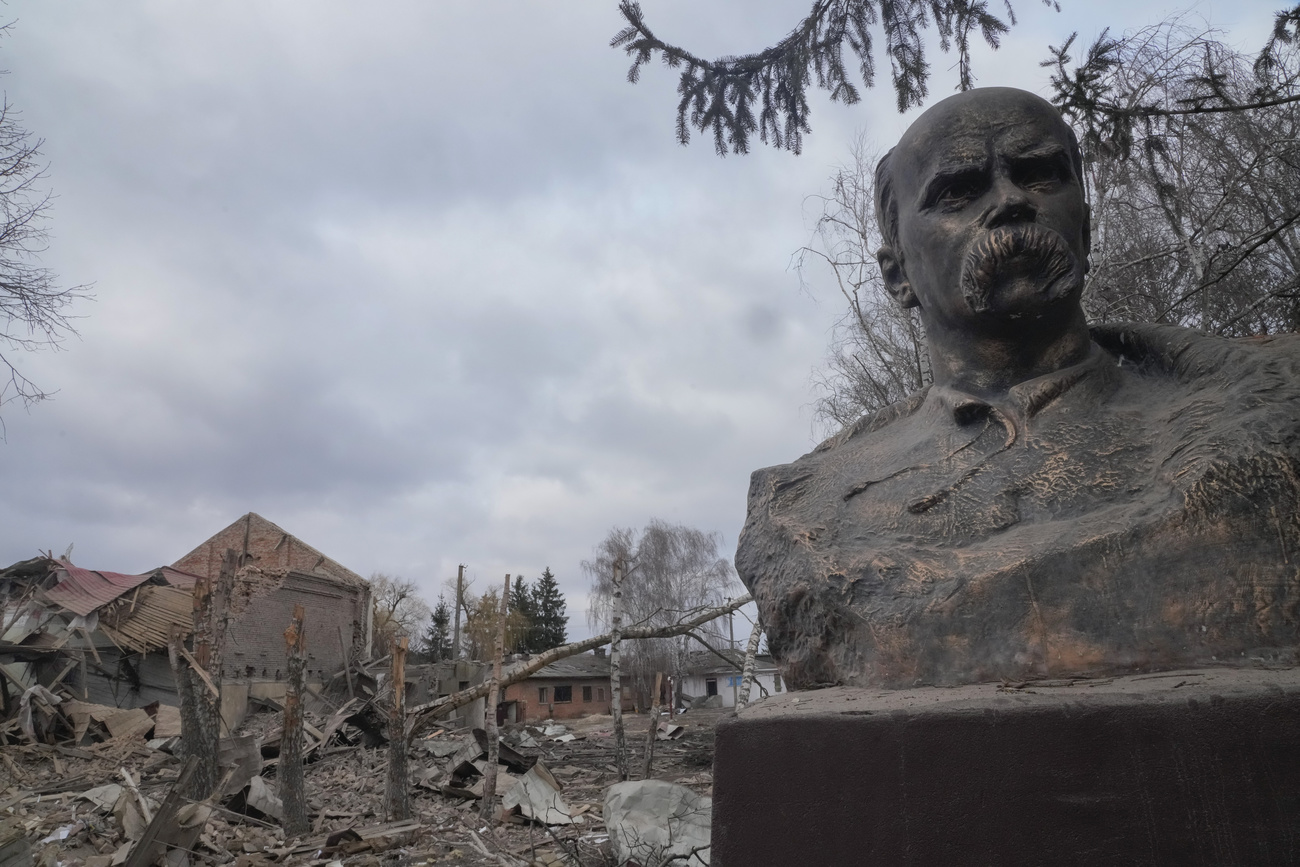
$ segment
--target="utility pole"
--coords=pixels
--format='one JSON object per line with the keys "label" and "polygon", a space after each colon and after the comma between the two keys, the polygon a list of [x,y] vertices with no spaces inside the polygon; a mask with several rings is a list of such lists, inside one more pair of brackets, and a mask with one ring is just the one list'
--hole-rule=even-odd
{"label": "utility pole", "polygon": [[454,607],[454,623],[452,657],[453,661],[459,660],[460,652],[460,636],[461,610],[463,591],[464,564],[459,564]]}

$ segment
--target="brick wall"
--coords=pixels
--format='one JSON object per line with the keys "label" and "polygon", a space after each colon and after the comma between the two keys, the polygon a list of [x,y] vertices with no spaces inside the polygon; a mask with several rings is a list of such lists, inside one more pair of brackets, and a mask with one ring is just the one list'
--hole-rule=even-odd
{"label": "brick wall", "polygon": [[[608,678],[531,678],[507,687],[501,702],[517,701],[520,707],[519,720],[533,722],[549,719],[572,719],[595,714],[611,714],[610,682]],[[554,700],[556,686],[567,686],[571,687],[572,699],[568,702],[558,702]],[[633,704],[626,681],[623,690],[625,712],[632,710]],[[548,701],[544,704],[540,702],[538,688],[546,688]],[[591,702],[583,701],[583,686],[591,688]],[[604,700],[598,698],[603,690]]]}
{"label": "brick wall", "polygon": [[371,626],[369,585],[364,579],[259,515],[249,512],[175,562],[173,567],[216,581],[225,550],[232,549],[242,555],[244,565],[258,569],[239,581],[232,604],[235,615],[225,652],[223,676],[242,679],[280,679],[287,669],[283,633],[290,620],[294,603],[304,605],[307,642],[307,678],[327,678],[342,668],[345,659],[344,642],[352,659],[364,659],[370,654]]}
{"label": "brick wall", "polygon": [[355,587],[345,586],[327,578],[291,572],[280,587],[253,598],[243,613],[231,623],[223,658],[223,676],[235,679],[283,678],[287,670],[286,648],[283,634],[290,621],[294,604],[303,605],[307,680],[325,680],[342,669],[345,660],[343,642],[352,643],[356,624],[366,621],[368,596]]}

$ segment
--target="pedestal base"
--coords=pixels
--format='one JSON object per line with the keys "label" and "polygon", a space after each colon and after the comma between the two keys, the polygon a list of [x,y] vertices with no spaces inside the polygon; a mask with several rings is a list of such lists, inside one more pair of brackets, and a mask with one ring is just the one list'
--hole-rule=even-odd
{"label": "pedestal base", "polygon": [[713,867],[757,867],[761,865],[982,865],[1153,864],[1257,867],[1300,863],[1300,670],[1197,670],[1011,689],[991,685],[887,691],[839,688],[782,694],[762,701],[719,725],[716,745],[712,859]]}

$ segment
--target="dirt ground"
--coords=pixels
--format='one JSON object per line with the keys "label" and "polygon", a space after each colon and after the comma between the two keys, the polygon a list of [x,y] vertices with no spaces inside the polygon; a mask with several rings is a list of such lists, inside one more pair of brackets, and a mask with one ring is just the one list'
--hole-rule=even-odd
{"label": "dirt ground", "polygon": [[[539,756],[562,786],[562,796],[579,816],[573,825],[546,828],[516,816],[495,824],[479,818],[479,802],[443,794],[440,787],[447,782],[449,758],[437,758],[430,747],[434,741],[466,737],[467,731],[445,731],[416,739],[409,751],[413,822],[391,824],[383,813],[387,748],[330,743],[305,767],[306,789],[312,831],[303,838],[287,839],[277,822],[245,816],[219,805],[188,854],[190,864],[228,864],[249,867],[264,863],[367,867],[414,864],[461,865],[603,865],[612,863],[600,814],[606,788],[617,781],[611,717],[606,714],[563,723],[576,740],[561,743],[533,732],[538,745],[516,747],[525,756]],[[123,783],[125,769],[149,804],[161,803],[179,774],[180,761],[169,753],[148,747],[140,735],[84,746],[12,743],[0,748],[0,867],[7,864],[3,841],[26,839],[37,867],[111,867],[124,861],[132,843],[119,815],[82,797],[83,793],[108,783]],[[714,726],[729,710],[692,710],[673,721],[684,728],[680,739],[657,741],[652,777],[683,785],[702,795],[711,795]],[[625,716],[632,779],[640,779],[648,716],[629,714]],[[278,713],[252,715],[241,731],[268,731],[279,723]],[[516,742],[522,726],[511,726],[505,731],[504,743]],[[274,791],[274,765],[261,772]],[[342,736],[359,738],[360,733],[345,726]],[[182,862],[184,852],[176,852],[171,860]]]}

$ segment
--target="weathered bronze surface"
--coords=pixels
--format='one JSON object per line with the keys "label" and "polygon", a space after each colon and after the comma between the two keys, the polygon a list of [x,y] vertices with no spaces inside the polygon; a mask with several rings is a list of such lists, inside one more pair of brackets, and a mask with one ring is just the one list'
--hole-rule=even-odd
{"label": "weathered bronze surface", "polygon": [[901,305],[918,307],[933,361],[934,385],[846,430],[793,463],[754,472],[735,565],[758,602],[771,647],[795,687],[834,683],[898,687],[1139,670],[1188,665],[1294,659],[1300,623],[1300,335],[1230,341],[1171,326],[1146,324],[1088,327],[1080,305],[1090,229],[1073,136],[1049,103],[1019,90],[993,88],[966,92],[937,104],[914,123],[878,170],[879,214],[886,242],[879,255],[888,290]]}

